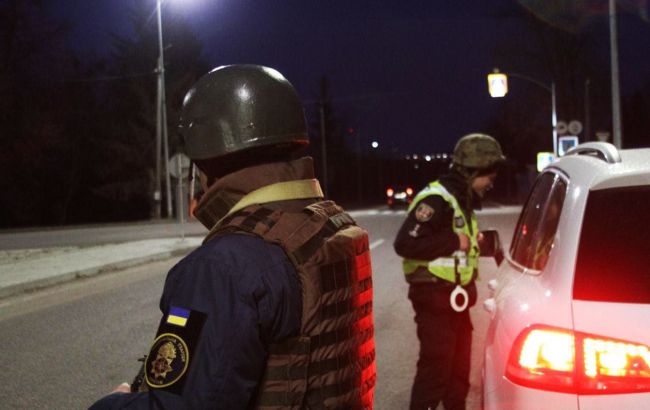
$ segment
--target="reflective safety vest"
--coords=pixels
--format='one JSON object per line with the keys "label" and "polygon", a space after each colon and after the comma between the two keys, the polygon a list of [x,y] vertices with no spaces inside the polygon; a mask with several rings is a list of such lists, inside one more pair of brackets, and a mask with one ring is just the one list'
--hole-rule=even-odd
{"label": "reflective safety vest", "polygon": [[469,223],[455,197],[449,193],[443,185],[436,180],[418,193],[410,205],[407,212],[411,212],[423,198],[433,195],[437,195],[443,198],[455,212],[452,222],[452,228],[455,233],[463,233],[470,238],[470,248],[468,252],[457,251],[451,256],[437,258],[431,261],[410,259],[403,259],[403,270],[408,282],[409,275],[414,273],[418,267],[425,267],[434,276],[449,282],[466,285],[472,280],[474,272],[478,270],[479,253],[478,240],[478,228],[476,216],[472,211]]}
{"label": "reflective safety vest", "polygon": [[373,395],[376,376],[374,334],[372,311],[372,273],[367,233],[346,213],[332,201],[321,201],[308,206],[301,211],[286,212],[257,205],[248,206],[223,218],[206,239],[229,232],[247,232],[282,247],[296,269],[302,285],[302,315],[300,335],[269,346],[269,358],[252,408],[261,410],[336,409],[372,410]]}

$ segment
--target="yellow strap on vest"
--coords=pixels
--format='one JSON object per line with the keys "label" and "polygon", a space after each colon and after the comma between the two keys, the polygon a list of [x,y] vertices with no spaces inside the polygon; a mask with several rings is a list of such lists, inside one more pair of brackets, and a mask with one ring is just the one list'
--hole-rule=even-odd
{"label": "yellow strap on vest", "polygon": [[224,218],[244,208],[252,205],[287,200],[305,199],[314,198],[323,198],[324,196],[319,183],[317,179],[307,179],[303,180],[297,180],[281,182],[276,183],[262,187],[249,193],[239,200],[230,210]]}

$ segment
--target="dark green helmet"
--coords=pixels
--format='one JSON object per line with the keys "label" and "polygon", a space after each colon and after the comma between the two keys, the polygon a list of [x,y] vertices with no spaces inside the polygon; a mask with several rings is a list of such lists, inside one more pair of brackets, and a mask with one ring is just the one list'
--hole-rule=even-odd
{"label": "dark green helmet", "polygon": [[187,155],[194,161],[217,158],[251,149],[262,148],[267,151],[280,146],[284,151],[289,147],[301,147],[309,144],[303,108],[293,86],[277,71],[271,68],[255,65],[230,65],[216,68],[199,79],[184,98],[179,129]]}
{"label": "dark green helmet", "polygon": [[485,134],[473,133],[464,136],[457,142],[453,154],[453,163],[461,167],[479,170],[489,168],[501,162],[505,161],[505,157],[498,142],[492,137]]}

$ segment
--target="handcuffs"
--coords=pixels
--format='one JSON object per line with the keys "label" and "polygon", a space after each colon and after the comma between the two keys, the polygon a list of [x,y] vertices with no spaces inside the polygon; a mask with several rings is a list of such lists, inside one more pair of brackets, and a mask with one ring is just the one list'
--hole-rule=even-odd
{"label": "handcuffs", "polygon": [[[450,304],[453,310],[457,312],[462,312],[466,310],[468,306],[469,302],[469,296],[466,290],[461,286],[461,282],[460,275],[458,268],[459,262],[459,257],[458,252],[454,252],[454,263],[455,281],[456,285],[450,295]],[[462,297],[462,303],[459,304],[456,300],[460,297]]]}

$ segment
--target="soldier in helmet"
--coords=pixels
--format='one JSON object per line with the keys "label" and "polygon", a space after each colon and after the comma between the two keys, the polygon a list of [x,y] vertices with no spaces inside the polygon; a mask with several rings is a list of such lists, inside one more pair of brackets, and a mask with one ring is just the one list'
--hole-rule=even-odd
{"label": "soldier in helmet", "polygon": [[181,131],[187,153],[196,165],[205,191],[194,213],[209,231],[203,245],[184,258],[168,273],[160,303],[162,319],[139,376],[131,386],[124,386],[95,404],[93,408],[238,409],[329,408],[372,409],[375,378],[371,269],[367,233],[334,202],[325,200],[315,176],[311,157],[297,157],[298,150],[309,143],[302,106],[292,85],[276,70],[252,64],[218,67],[201,78],[186,95],[182,108]]}
{"label": "soldier in helmet", "polygon": [[420,350],[415,379],[412,387],[410,409],[415,410],[435,409],[441,400],[446,410],[465,409],[465,401],[469,388],[471,337],[472,328],[468,308],[476,303],[477,293],[474,281],[477,277],[480,236],[474,211],[480,209],[482,197],[492,186],[496,178],[499,164],[505,160],[499,143],[489,135],[475,133],[464,136],[457,142],[453,155],[453,162],[449,173],[432,182],[416,195],[394,242],[394,250],[403,258],[403,270],[409,286],[409,295],[414,311]]}

